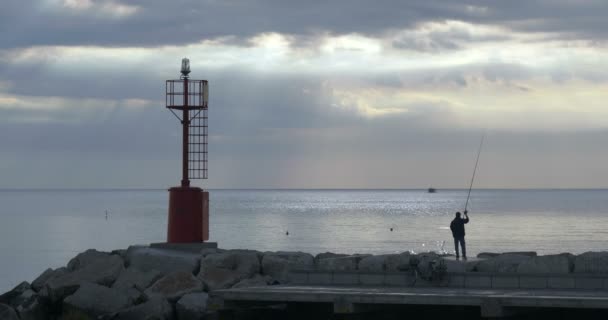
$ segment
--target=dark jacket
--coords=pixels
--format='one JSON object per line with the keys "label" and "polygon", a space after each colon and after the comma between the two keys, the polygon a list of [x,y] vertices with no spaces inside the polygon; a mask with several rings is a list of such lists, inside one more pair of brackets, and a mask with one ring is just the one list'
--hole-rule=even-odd
{"label": "dark jacket", "polygon": [[450,228],[451,230],[454,238],[458,238],[466,236],[465,235],[465,231],[464,224],[465,224],[469,222],[468,216],[467,215],[465,219],[456,217],[452,222],[451,221]]}

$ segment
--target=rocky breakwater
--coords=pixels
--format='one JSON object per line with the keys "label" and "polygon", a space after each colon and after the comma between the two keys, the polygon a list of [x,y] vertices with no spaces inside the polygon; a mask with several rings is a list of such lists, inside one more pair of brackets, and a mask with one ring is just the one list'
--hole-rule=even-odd
{"label": "rocky breakwater", "polygon": [[141,246],[134,246],[127,249],[110,252],[101,252],[91,249],[77,255],[64,267],[46,270],[32,282],[23,282],[10,291],[0,295],[0,319],[202,319],[209,313],[208,306],[211,302],[208,292],[212,290],[240,287],[287,283],[287,275],[290,268],[310,268],[314,263],[314,256],[299,252],[261,252],[250,250],[203,249],[201,253],[195,253]]}
{"label": "rocky breakwater", "polygon": [[[453,283],[442,281],[452,275],[567,275],[608,275],[608,252],[590,252],[578,255],[565,254],[538,256],[534,252],[484,253],[469,261],[457,261],[452,256],[433,253],[412,254],[408,252],[397,254],[375,255],[361,254],[353,255],[322,253],[315,256],[300,252],[263,252],[248,250],[205,249],[196,253],[139,246],[133,246],[125,250],[106,252],[88,250],[71,259],[65,267],[47,270],[30,283],[24,282],[0,296],[0,319],[180,319],[200,319],[209,315],[215,303],[208,292],[221,289],[294,283],[314,284],[318,280],[324,284],[363,285],[367,284],[396,286],[427,285],[449,286]],[[507,277],[489,283],[501,283],[512,286]],[[606,281],[586,281],[590,285],[603,285]],[[466,286],[464,282],[455,286]],[[483,285],[477,278],[476,283]],[[517,277],[518,285],[522,283]]]}

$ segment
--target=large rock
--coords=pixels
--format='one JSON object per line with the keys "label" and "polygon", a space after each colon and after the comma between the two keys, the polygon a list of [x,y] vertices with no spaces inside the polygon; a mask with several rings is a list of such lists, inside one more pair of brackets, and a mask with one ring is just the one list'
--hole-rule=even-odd
{"label": "large rock", "polygon": [[138,320],[142,319],[157,320],[166,320],[173,319],[173,310],[171,304],[165,299],[159,296],[152,297],[147,302],[121,310],[115,315],[114,320]]}
{"label": "large rock", "polygon": [[345,257],[350,255],[346,254],[339,254],[328,252],[324,252],[326,253],[321,253],[317,254],[314,258],[315,259],[315,263],[318,263],[318,261],[323,259],[332,258]]}
{"label": "large rock", "polygon": [[19,318],[17,314],[14,309],[10,306],[2,303],[0,303],[0,319],[5,320],[19,320]]}
{"label": "large rock", "polygon": [[574,273],[581,273],[608,274],[608,252],[586,252],[575,257],[574,262]]}
{"label": "large rock", "polygon": [[386,255],[385,262],[385,270],[390,272],[405,271],[410,270],[411,266],[410,259],[412,255],[408,252],[404,252],[400,254],[392,254]]}
{"label": "large rock", "polygon": [[49,318],[49,307],[44,299],[43,299],[37,294],[32,290],[27,290],[18,298],[14,301],[16,310],[21,320],[44,320]]}
{"label": "large rock", "polygon": [[180,251],[136,246],[132,246],[127,250],[126,257],[126,261],[127,267],[137,269],[143,271],[147,271],[154,270],[158,271],[164,275],[177,271],[186,271],[194,274],[199,269],[200,259],[200,255],[192,253]]}
{"label": "large rock", "polygon": [[65,267],[60,267],[62,268],[53,269],[49,268],[46,270],[41,274],[33,281],[31,286],[34,290],[38,292],[39,291],[45,286],[48,281],[52,279],[63,275],[67,273],[68,273],[68,269]]}
{"label": "large rock", "polygon": [[80,253],[75,257],[71,259],[68,263],[67,268],[70,271],[74,271],[78,269],[83,268],[88,265],[94,263],[99,260],[104,260],[108,258],[110,254],[105,252],[101,252],[94,249],[89,249],[84,252]]}
{"label": "large rock", "polygon": [[240,251],[232,250],[226,252],[208,255],[201,260],[200,271],[198,277],[207,284],[209,290],[223,289],[228,288],[242,280],[249,278],[260,271],[260,264],[257,252],[247,251]]}
{"label": "large rock", "polygon": [[378,272],[382,272],[386,270],[386,261],[389,255],[378,255],[374,256],[369,256],[364,258],[359,261],[358,266],[358,270],[363,271]]}
{"label": "large rock", "polygon": [[252,287],[265,286],[269,285],[272,281],[272,278],[269,276],[264,276],[257,274],[254,277],[247,279],[242,280],[231,287],[233,288]]}
{"label": "large rock", "polygon": [[207,310],[207,302],[210,296],[206,293],[203,292],[199,293],[195,293],[187,294],[177,301],[176,308],[177,316],[179,320],[198,320],[204,318],[205,314]]}
{"label": "large rock", "polygon": [[65,317],[74,316],[87,316],[93,318],[97,318],[101,316],[113,314],[131,305],[131,301],[125,294],[118,290],[95,284],[89,283],[83,283],[77,291],[63,300],[63,313]]}
{"label": "large rock", "polygon": [[477,255],[477,258],[483,259],[487,259],[496,257],[500,255],[500,253],[486,252],[482,252]]}
{"label": "large rock", "polygon": [[533,257],[520,263],[517,269],[517,273],[549,274],[565,274],[570,273],[573,268],[573,258],[571,254],[561,254],[557,255],[550,255]]}
{"label": "large rock", "polygon": [[478,262],[479,261],[469,260],[456,260],[448,258],[443,258],[441,259],[446,267],[446,272],[451,273],[456,273],[469,272],[474,271]]}
{"label": "large rock", "polygon": [[261,266],[262,274],[267,275],[280,282],[286,282],[289,269],[310,269],[314,268],[314,257],[308,253],[298,252],[268,252],[263,255]]}
{"label": "large rock", "polygon": [[19,284],[11,290],[1,295],[0,296],[0,303],[11,305],[16,298],[20,296],[26,291],[27,291],[31,289],[31,285],[29,283],[24,281]]}
{"label": "large rock", "polygon": [[[46,283],[45,287],[46,291],[43,295],[48,295],[51,301],[56,302],[73,293],[78,289],[81,283],[86,282],[93,283],[105,286],[111,286],[118,277],[120,273],[124,270],[124,264],[122,258],[116,255],[110,255],[103,259],[99,259],[94,262],[72,272],[53,278]],[[42,290],[41,295],[44,290]]]}
{"label": "large rock", "polygon": [[165,298],[170,301],[176,301],[185,294],[203,291],[204,285],[200,280],[187,271],[178,271],[167,275],[157,281],[144,292],[149,297],[154,297],[159,296]]}
{"label": "large rock", "polygon": [[476,271],[481,272],[508,273],[513,273],[517,272],[519,265],[523,262],[533,258],[527,255],[511,254],[503,254],[496,257],[483,260],[479,261],[476,266]]}
{"label": "large rock", "polygon": [[319,270],[330,271],[348,271],[357,270],[358,265],[361,260],[370,255],[354,255],[350,256],[338,257],[331,258],[327,258],[321,259],[317,261],[317,267]]}
{"label": "large rock", "polygon": [[504,252],[503,254],[515,255],[519,255],[531,257],[535,257],[537,256],[537,252],[533,251],[515,251],[511,252]]}
{"label": "large rock", "polygon": [[137,288],[141,290],[145,290],[153,283],[162,277],[162,275],[158,270],[141,271],[133,267],[124,270],[119,276],[112,286],[112,288],[119,290],[126,290],[130,288]]}

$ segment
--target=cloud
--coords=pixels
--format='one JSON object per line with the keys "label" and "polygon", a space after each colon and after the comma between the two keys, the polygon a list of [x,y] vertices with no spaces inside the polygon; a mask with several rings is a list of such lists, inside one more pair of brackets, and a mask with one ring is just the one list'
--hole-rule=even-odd
{"label": "cloud", "polygon": [[[0,45],[5,48],[56,45],[139,46],[154,47],[170,45],[183,45],[221,38],[247,39],[263,33],[279,33],[305,39],[311,36],[327,34],[335,35],[358,34],[375,37],[396,30],[414,29],[420,25],[453,21],[461,21],[472,24],[499,27],[523,32],[552,34],[565,38],[588,39],[606,41],[607,23],[603,13],[608,10],[608,4],[602,1],[486,1],[478,0],[441,2],[417,0],[403,1],[387,0],[373,3],[361,0],[302,3],[256,0],[252,1],[206,1],[184,0],[179,1],[143,0],[124,2],[118,1],[86,0],[52,1],[26,1],[8,0],[3,3],[0,24],[3,30],[14,30],[5,37]],[[451,47],[459,44],[443,37],[437,38],[431,37],[429,42],[406,37],[395,43],[399,46],[418,47],[427,50],[437,47]],[[17,24],[20,28],[8,28]]]}

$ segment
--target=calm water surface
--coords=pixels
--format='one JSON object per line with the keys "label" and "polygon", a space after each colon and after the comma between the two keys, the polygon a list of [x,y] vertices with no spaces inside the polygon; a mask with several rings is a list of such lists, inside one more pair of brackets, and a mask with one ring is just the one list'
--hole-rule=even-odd
{"label": "calm water surface", "polygon": [[[210,194],[211,218],[211,238],[223,248],[246,248],[260,250],[298,250],[313,253],[328,251],[350,253],[386,253],[408,251],[454,251],[448,226],[456,210],[463,210],[467,190],[440,190],[433,195],[421,190],[212,190]],[[165,241],[168,194],[165,190],[91,190],[87,191],[5,190],[0,192],[0,292],[4,292],[22,280],[31,281],[46,268],[63,266],[74,255],[89,248],[104,250],[126,248],[130,245]],[[579,252],[605,249],[608,245],[608,190],[474,190],[469,207],[471,221],[467,226],[467,246],[472,255],[482,251],[534,250],[540,253]]]}

